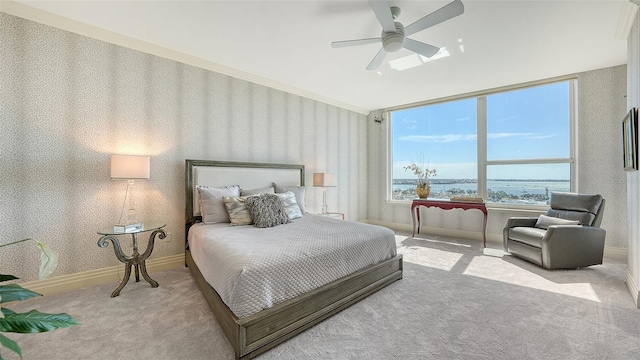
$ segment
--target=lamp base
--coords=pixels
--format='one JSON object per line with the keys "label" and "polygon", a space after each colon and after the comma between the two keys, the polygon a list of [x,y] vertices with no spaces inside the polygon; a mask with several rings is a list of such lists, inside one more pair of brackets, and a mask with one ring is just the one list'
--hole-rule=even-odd
{"label": "lamp base", "polygon": [[323,203],[321,213],[323,214],[327,214],[328,212],[328,207],[327,203],[326,198],[327,189],[325,187],[323,190]]}
{"label": "lamp base", "polygon": [[125,224],[123,225],[114,225],[114,232],[117,227],[115,226],[130,229],[136,226],[142,227],[142,223],[137,216],[137,212],[135,208],[134,193],[134,179],[129,179],[127,183],[127,189],[126,187],[125,197],[123,201],[119,224]]}

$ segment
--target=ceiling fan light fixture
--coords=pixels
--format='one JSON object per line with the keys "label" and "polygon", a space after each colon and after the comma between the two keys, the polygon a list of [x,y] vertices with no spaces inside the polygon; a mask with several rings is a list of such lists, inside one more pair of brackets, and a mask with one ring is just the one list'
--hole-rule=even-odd
{"label": "ceiling fan light fixture", "polygon": [[382,41],[384,50],[387,52],[394,52],[399,50],[403,48],[405,38],[403,34],[399,34],[395,33],[397,34],[389,34],[384,37]]}
{"label": "ceiling fan light fixture", "polygon": [[[405,48],[425,58],[430,58],[438,53],[441,48],[405,37],[426,29],[460,15],[464,13],[464,6],[461,0],[454,0],[448,4],[414,22],[405,29],[402,23],[395,21],[401,13],[400,8],[389,6],[388,0],[369,0],[369,4],[383,29],[380,37],[332,42],[332,47],[340,47],[360,45],[382,42],[382,47],[366,68],[368,70],[373,70],[377,69],[384,59],[387,53],[396,52],[401,49]],[[640,2],[640,0],[631,0],[636,1]]]}

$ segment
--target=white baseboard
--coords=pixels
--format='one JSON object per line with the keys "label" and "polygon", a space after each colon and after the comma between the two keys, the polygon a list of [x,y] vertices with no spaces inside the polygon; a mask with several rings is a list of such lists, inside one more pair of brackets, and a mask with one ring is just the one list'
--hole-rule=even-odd
{"label": "white baseboard", "polygon": [[619,248],[605,247],[604,250],[604,257],[612,259],[622,260],[626,262],[628,259],[628,249],[626,248]]}
{"label": "white baseboard", "polygon": [[[480,232],[467,231],[452,229],[421,226],[421,233],[426,234],[461,238],[465,239],[482,241],[482,233]],[[411,233],[413,232],[413,228],[412,224],[408,224],[394,223],[375,220],[366,220],[362,222],[384,226],[394,230],[402,231]],[[619,248],[605,247],[604,252],[604,257],[611,259],[623,260],[627,260],[627,248]],[[502,234],[486,234],[488,244],[489,243],[495,243],[502,244],[503,241]]]}
{"label": "white baseboard", "polygon": [[[124,272],[123,267],[124,263],[120,265],[77,273],[50,278],[43,281],[33,281],[20,284],[23,287],[46,296],[78,289],[85,287],[98,285],[110,282],[118,281]],[[176,255],[146,260],[147,271],[150,273],[179,268],[185,266],[185,257],[183,253]]]}
{"label": "white baseboard", "polygon": [[629,271],[628,267],[625,272],[625,281],[626,283],[632,298],[636,306],[636,307],[640,309],[640,293],[633,278],[633,277]]}
{"label": "white baseboard", "polygon": [[[482,241],[482,233],[480,232],[460,230],[423,226],[420,229],[421,233],[442,236],[454,237],[466,239]],[[384,226],[394,230],[402,231],[412,233],[414,227],[410,224],[393,223],[375,220],[366,220],[362,222]],[[502,243],[502,235],[492,234],[487,233],[486,235],[488,243]]]}

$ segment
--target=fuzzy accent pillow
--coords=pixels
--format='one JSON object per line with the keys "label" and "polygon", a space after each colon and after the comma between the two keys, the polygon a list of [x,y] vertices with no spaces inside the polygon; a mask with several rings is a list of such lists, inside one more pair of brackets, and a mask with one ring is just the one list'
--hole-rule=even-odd
{"label": "fuzzy accent pillow", "polygon": [[281,224],[285,224],[290,222],[289,216],[285,210],[281,198],[274,194],[264,194],[257,196],[251,196],[246,198],[246,205],[256,227],[263,228],[276,226]]}

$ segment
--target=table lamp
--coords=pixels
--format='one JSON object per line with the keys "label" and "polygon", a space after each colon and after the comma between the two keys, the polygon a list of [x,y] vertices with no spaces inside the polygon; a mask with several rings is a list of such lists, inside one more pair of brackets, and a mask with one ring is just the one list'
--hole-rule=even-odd
{"label": "table lamp", "polygon": [[313,187],[323,187],[323,200],[322,213],[324,214],[328,213],[328,206],[326,200],[326,195],[327,187],[337,187],[337,179],[335,174],[329,173],[313,173]]}
{"label": "table lamp", "polygon": [[134,179],[150,179],[150,156],[120,155],[111,155],[111,179],[124,179],[128,180],[120,218],[119,225],[114,225],[114,232],[129,232],[139,230],[143,228],[143,224],[138,222],[133,194]]}

